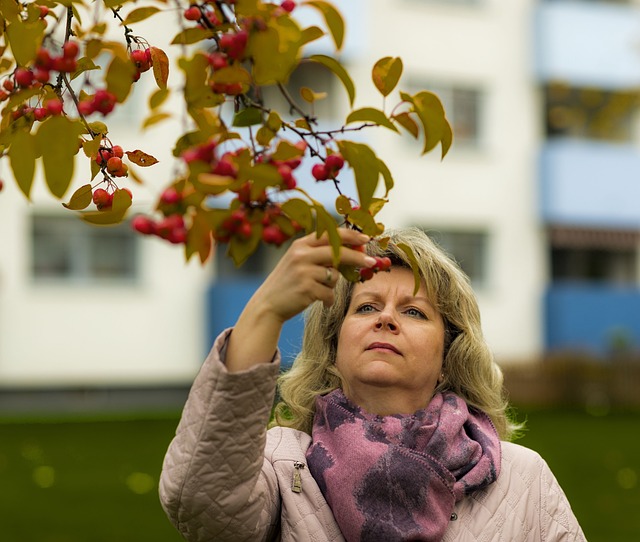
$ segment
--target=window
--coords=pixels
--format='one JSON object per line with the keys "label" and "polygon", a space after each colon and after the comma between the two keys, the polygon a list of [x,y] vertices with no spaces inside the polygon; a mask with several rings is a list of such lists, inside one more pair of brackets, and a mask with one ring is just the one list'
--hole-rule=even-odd
{"label": "window", "polygon": [[427,229],[426,232],[439,246],[455,260],[461,268],[468,276],[474,287],[484,287],[487,283],[487,263],[488,235],[484,232],[475,231],[443,230]]}
{"label": "window", "polygon": [[137,274],[137,240],[136,235],[127,224],[109,227],[99,227],[86,224],[74,216],[55,216],[33,215],[32,220],[32,259],[31,264],[32,276],[39,281],[53,280],[57,281],[82,282],[125,280],[129,281],[135,279]]}
{"label": "window", "polygon": [[555,226],[549,229],[551,273],[553,281],[602,282],[625,285],[635,284],[637,280],[638,260],[638,248],[640,241],[640,232],[633,230],[604,230]]}
{"label": "window", "polygon": [[427,81],[422,83],[411,83],[409,92],[413,94],[422,90],[427,90],[437,95],[443,104],[446,116],[451,125],[453,131],[454,143],[455,147],[464,146],[470,148],[479,147],[482,135],[481,116],[483,92],[479,89],[471,86],[453,85]]}
{"label": "window", "polygon": [[[336,96],[340,94],[340,89],[335,83],[335,76],[329,69],[318,63],[310,61],[306,62],[303,61],[291,75],[289,81],[285,87],[294,102],[306,113],[321,119],[334,118],[336,109],[334,105]],[[299,118],[299,114],[291,111],[288,103],[276,85],[262,87],[263,99],[266,107],[277,110],[284,118]],[[301,98],[300,91],[304,86],[316,93],[327,93],[327,98],[316,100],[312,105]]]}
{"label": "window", "polygon": [[545,89],[546,115],[546,129],[548,137],[567,137],[626,142],[632,141],[634,137],[634,117],[638,113],[640,102],[637,92],[610,91],[592,88],[576,87],[560,84],[550,84]]}

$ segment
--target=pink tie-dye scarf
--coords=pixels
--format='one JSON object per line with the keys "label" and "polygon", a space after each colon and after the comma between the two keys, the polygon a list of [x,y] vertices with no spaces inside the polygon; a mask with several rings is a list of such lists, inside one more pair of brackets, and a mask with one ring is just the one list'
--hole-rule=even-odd
{"label": "pink tie-dye scarf", "polygon": [[317,399],[311,445],[307,452],[308,466],[329,504],[347,542],[435,541],[441,540],[450,520],[455,504],[466,495],[495,481],[499,475],[501,459],[500,439],[487,414],[469,408],[461,398],[450,392],[436,394],[426,409],[417,411],[414,415],[377,416],[366,413],[347,399],[340,389]]}

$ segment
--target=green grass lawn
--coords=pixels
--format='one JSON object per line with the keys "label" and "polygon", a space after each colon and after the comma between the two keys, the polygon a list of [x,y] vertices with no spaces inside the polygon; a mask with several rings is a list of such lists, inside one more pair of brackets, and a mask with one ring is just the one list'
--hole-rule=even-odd
{"label": "green grass lawn", "polygon": [[[0,421],[0,541],[9,542],[180,542],[181,538],[167,520],[158,502],[157,485],[163,456],[178,421],[177,415],[159,419],[129,419],[94,421],[35,422]],[[640,414],[619,414],[596,417],[577,411],[522,411],[519,416],[528,418],[528,432],[519,442],[540,452],[549,464],[566,492],[590,542],[640,541]]]}

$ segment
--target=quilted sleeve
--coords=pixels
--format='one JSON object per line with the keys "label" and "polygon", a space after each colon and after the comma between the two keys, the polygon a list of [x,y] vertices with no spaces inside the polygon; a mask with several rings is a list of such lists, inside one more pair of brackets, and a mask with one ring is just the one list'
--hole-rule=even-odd
{"label": "quilted sleeve", "polygon": [[585,536],[571,508],[569,501],[554,475],[545,461],[540,458],[542,463],[540,475],[540,503],[541,511],[540,516],[542,541],[549,542],[586,542]]}
{"label": "quilted sleeve", "polygon": [[255,541],[268,540],[271,531],[277,529],[280,504],[276,477],[271,464],[264,459],[266,428],[272,407],[280,359],[278,353],[273,363],[260,365],[240,373],[228,373],[220,359],[231,330],[227,330],[217,338],[211,351],[193,383],[174,438],[170,444],[163,463],[159,489],[161,503],[169,518],[186,540],[193,542]]}

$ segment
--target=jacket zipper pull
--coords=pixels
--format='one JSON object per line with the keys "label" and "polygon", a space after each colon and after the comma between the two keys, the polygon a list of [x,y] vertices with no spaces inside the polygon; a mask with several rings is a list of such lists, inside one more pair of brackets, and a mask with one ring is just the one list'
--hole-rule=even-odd
{"label": "jacket zipper pull", "polygon": [[302,493],[302,487],[301,470],[304,469],[305,465],[304,463],[295,460],[294,465],[294,471],[293,476],[292,491],[296,493]]}

